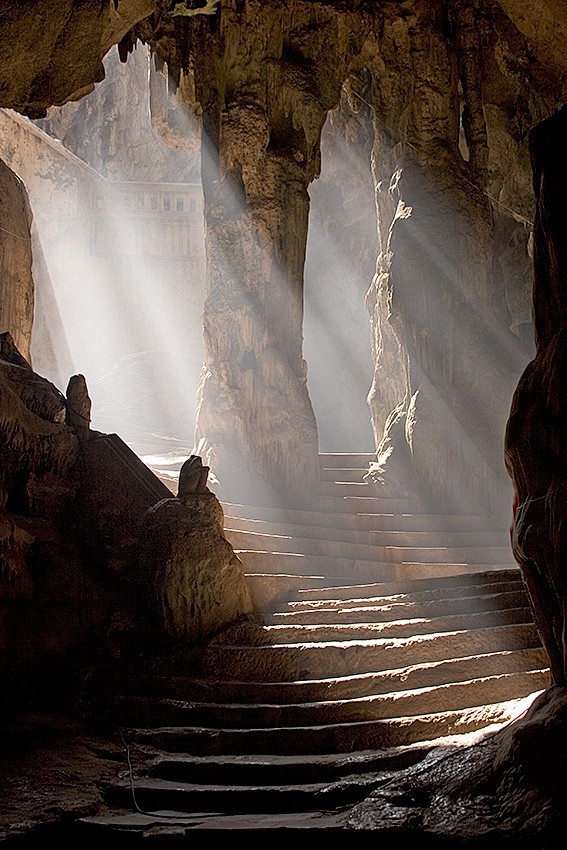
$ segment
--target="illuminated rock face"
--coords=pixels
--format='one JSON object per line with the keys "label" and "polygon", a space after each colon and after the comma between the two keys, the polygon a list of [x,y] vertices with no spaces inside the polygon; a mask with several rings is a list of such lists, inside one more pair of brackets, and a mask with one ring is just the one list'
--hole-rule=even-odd
{"label": "illuminated rock face", "polygon": [[[342,36],[337,16],[330,10],[311,11],[305,4],[287,4],[286,9],[246,4],[241,10],[223,8],[223,34],[209,34],[203,56],[195,71],[196,97],[203,110],[202,164],[207,254],[207,298],[204,311],[204,369],[199,393],[196,442],[218,480],[223,498],[233,501],[279,501],[297,504],[311,503],[318,487],[318,435],[306,384],[306,366],[302,355],[303,275],[309,208],[308,185],[319,171],[319,140],[327,109],[336,105],[349,56],[338,47]],[[335,69],[330,68],[325,58],[330,45],[337,46]],[[204,37],[208,24],[195,23],[196,36]],[[320,62],[325,66],[324,78],[318,79]]]}
{"label": "illuminated rock face", "polygon": [[[410,445],[412,464],[427,499],[434,507],[508,513],[512,495],[503,460],[504,433],[511,395],[530,353],[531,328],[528,242],[532,212],[525,121],[543,116],[539,94],[521,84],[527,46],[520,35],[495,8],[489,20],[468,4],[452,3],[450,38],[440,8],[423,3],[414,5],[411,16],[387,21],[380,37],[380,62],[369,63],[373,79],[363,98],[373,107],[374,131],[373,163],[379,243],[376,271],[367,296],[373,339],[375,374],[369,398],[379,458]],[[511,57],[504,74],[501,66],[504,57]]]}
{"label": "illuminated rock face", "polygon": [[221,505],[212,493],[206,492],[161,501],[148,511],[143,524],[142,553],[143,571],[147,577],[150,599],[150,608],[156,627],[172,637],[198,640],[213,634],[229,624],[253,612],[254,607],[242,565],[224,534],[224,515]]}
{"label": "illuminated rock face", "polygon": [[32,275],[32,251],[30,234],[32,217],[27,195],[24,185],[2,160],[0,160],[0,333],[9,332],[13,338],[17,347],[25,357],[29,358],[34,307],[34,287]]}

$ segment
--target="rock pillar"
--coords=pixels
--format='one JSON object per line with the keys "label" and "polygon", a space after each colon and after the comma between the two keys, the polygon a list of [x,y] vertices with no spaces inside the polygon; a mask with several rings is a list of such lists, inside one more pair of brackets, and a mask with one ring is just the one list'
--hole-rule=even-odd
{"label": "rock pillar", "polygon": [[532,601],[538,630],[549,656],[554,684],[567,686],[567,575],[566,566],[567,544],[567,456],[565,450],[567,438],[567,293],[564,283],[567,272],[567,252],[564,235],[567,224],[567,165],[564,154],[567,137],[567,107],[563,108],[530,131],[530,141],[536,209],[534,232],[534,273],[533,290],[537,353],[522,374],[512,402],[506,437],[506,463],[515,488],[514,520],[512,527],[512,544]]}
{"label": "rock pillar", "polygon": [[206,123],[202,158],[207,266],[207,297],[204,310],[204,368],[199,392],[196,436],[200,451],[220,483],[220,494],[232,501],[280,500],[295,502],[311,498],[318,481],[318,441],[316,424],[306,385],[306,365],[302,357],[303,273],[309,206],[307,156],[300,150],[278,148],[266,108],[246,100],[234,99],[220,114],[220,130]]}
{"label": "rock pillar", "polygon": [[306,382],[306,365],[302,354],[303,276],[309,209],[308,185],[320,172],[320,135],[328,110],[336,106],[352,54],[362,39],[360,21],[325,7],[295,1],[288,4],[223,4],[212,23],[196,16],[184,24],[177,43],[189,43],[195,57],[195,98],[203,115],[202,167],[205,213],[207,272],[207,297],[204,312],[204,366],[198,401],[196,448],[219,480],[219,495],[228,500],[311,504],[318,488],[318,433]]}

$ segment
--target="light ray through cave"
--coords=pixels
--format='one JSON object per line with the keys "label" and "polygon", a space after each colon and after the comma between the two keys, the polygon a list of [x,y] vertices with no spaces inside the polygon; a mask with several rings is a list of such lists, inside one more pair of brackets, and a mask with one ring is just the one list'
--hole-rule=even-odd
{"label": "light ray through cave", "polygon": [[[93,401],[93,427],[103,431],[116,431],[147,457],[154,453],[158,441],[191,451],[195,415],[194,402],[201,360],[201,311],[188,334],[180,317],[184,311],[170,301],[170,284],[156,257],[170,248],[163,236],[154,253],[145,225],[143,205],[151,216],[153,202],[147,185],[96,179],[95,221],[91,220],[90,198],[82,198],[76,221],[67,215],[65,228],[55,234],[46,214],[36,216],[49,276],[57,282],[56,307],[67,335],[73,371],[85,373]],[[325,198],[325,181],[331,182],[328,159],[323,155],[322,175],[309,190],[313,197],[307,248],[305,295],[304,351],[308,365],[308,385],[320,431],[321,451],[372,451],[373,440],[366,398],[372,380],[368,323],[362,295],[370,282],[369,270],[362,271],[339,226],[329,229],[329,219],[345,216],[345,232],[351,224],[352,211],[342,209],[343,200],[334,195]],[[487,341],[486,362],[501,362],[517,356],[509,334],[496,326],[487,329],[483,309],[466,295],[466,282],[453,277],[448,259],[417,230],[413,253],[420,253],[431,267],[437,268],[440,284],[461,307],[462,326],[457,330],[463,340],[480,333]],[[463,365],[460,392],[468,394],[469,424],[481,431],[489,416],[487,402],[475,380],[473,363]],[[353,144],[336,142],[335,156],[358,184],[371,178],[367,154],[355,150]],[[447,345],[443,316],[440,312],[435,326],[427,328],[433,360],[441,360]],[[458,434],[459,422],[441,395],[439,403],[447,407],[446,422],[452,422],[454,444],[470,442],[472,437]],[[178,126],[186,133],[197,132],[190,108],[177,109]],[[410,299],[407,304],[407,319],[417,326],[423,319]],[[209,139],[203,138],[203,156],[217,157]],[[377,234],[374,210],[366,224],[369,234]],[[243,205],[243,200],[234,192],[229,205]],[[179,202],[171,186],[169,205]],[[194,229],[202,239],[202,219]],[[192,359],[192,373],[183,361]],[[232,258],[224,257],[228,269]]]}

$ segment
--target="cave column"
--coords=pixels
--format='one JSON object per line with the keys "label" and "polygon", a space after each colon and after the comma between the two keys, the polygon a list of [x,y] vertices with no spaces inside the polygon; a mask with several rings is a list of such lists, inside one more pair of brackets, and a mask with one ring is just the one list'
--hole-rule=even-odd
{"label": "cave column", "polygon": [[199,394],[196,440],[200,451],[219,480],[223,496],[232,500],[273,499],[296,502],[311,498],[318,483],[318,443],[316,423],[306,386],[306,370],[302,355],[303,273],[309,208],[308,177],[304,163],[293,159],[293,152],[269,150],[271,132],[267,113],[255,103],[238,102],[227,105],[216,128],[205,115],[202,165],[207,266],[207,297],[204,310],[204,369]]}
{"label": "cave column", "polygon": [[321,4],[294,2],[281,4],[222,2],[213,16],[195,14],[174,22],[174,38],[159,43],[171,71],[172,63],[193,78],[191,100],[203,114],[202,161],[207,272],[204,317],[204,366],[199,390],[195,448],[219,480],[218,491],[223,499],[312,505],[319,491],[318,433],[315,418],[307,390],[307,366],[303,358],[303,277],[309,210],[308,186],[320,173],[320,136],[328,111],[337,105],[352,56],[358,52],[364,37],[362,24],[355,15]]}

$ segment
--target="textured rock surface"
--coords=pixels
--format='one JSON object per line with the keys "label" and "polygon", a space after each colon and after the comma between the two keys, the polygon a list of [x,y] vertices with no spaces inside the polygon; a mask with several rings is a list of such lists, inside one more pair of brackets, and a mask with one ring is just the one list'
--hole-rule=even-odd
{"label": "textured rock surface", "polygon": [[200,640],[218,631],[236,620],[253,612],[254,606],[241,563],[224,534],[224,516],[222,506],[211,492],[191,494],[161,501],[149,510],[144,518],[141,541],[141,557],[142,571],[148,584],[148,595],[154,600],[151,606],[159,629],[160,625],[169,636]]}
{"label": "textured rock surface", "polygon": [[78,101],[48,110],[47,116],[35,124],[61,142],[65,147],[109,180],[145,182],[194,182],[199,180],[199,141],[198,122],[188,114],[184,126],[187,150],[179,150],[167,144],[153,124],[149,106],[158,98],[155,93],[152,98],[148,82],[151,74],[153,93],[160,82],[167,88],[167,76],[158,73],[145,45],[138,44],[129,56],[127,62],[121,62],[117,47],[109,51],[104,60],[105,78],[96,86],[95,91]]}
{"label": "textured rock surface", "polygon": [[[360,21],[350,14],[338,16],[333,9],[300,2],[278,7],[254,3],[223,5],[221,27],[199,15],[177,24],[178,29],[148,34],[173,70],[187,65],[188,49],[201,59],[194,67],[195,97],[203,113],[203,143],[202,164],[208,268],[204,319],[205,365],[201,384],[196,436],[199,447],[221,484],[223,497],[242,500],[310,501],[318,482],[316,424],[307,391],[302,349],[303,272],[309,203],[307,187],[319,170],[319,139],[327,110],[337,104],[353,49],[362,36]],[[179,53],[173,49],[180,32]]]}
{"label": "textured rock surface", "polygon": [[1,106],[12,108],[33,117],[40,117],[49,106],[79,98],[92,90],[94,84],[104,78],[102,59],[111,46],[120,41],[133,25],[156,10],[162,3],[151,0],[120,0],[116,3],[86,0],[78,4],[72,0],[41,0],[16,4],[5,0],[0,5],[2,20],[2,58],[1,63],[2,91]]}
{"label": "textured rock surface", "polygon": [[564,460],[567,335],[567,304],[564,288],[564,277],[567,266],[563,235],[567,212],[566,186],[567,180],[563,151],[567,136],[567,112],[563,109],[536,127],[531,133],[531,148],[534,171],[534,189],[537,203],[534,237],[534,302],[537,354],[524,371],[514,396],[507,430],[506,453],[508,468],[515,485],[516,501],[512,538],[514,553],[522,569],[536,612],[536,621],[550,658],[553,677],[556,685],[567,686],[567,646],[565,642],[567,590],[564,558],[567,544],[563,522],[567,473]]}
{"label": "textured rock surface", "polygon": [[379,457],[405,440],[411,445],[414,467],[433,505],[459,505],[474,510],[500,511],[512,499],[501,455],[510,396],[530,352],[529,265],[528,247],[530,208],[525,121],[546,114],[542,100],[552,92],[544,85],[535,92],[520,85],[527,65],[528,46],[493,5],[456,4],[451,12],[449,31],[443,11],[426,3],[415,3],[406,17],[387,20],[374,54],[367,48],[373,81],[363,98],[373,105],[375,136],[373,155],[380,251],[375,275],[367,297],[373,332],[375,374],[370,399]]}
{"label": "textured rock surface", "polygon": [[17,346],[25,357],[29,357],[33,319],[34,294],[32,272],[31,226],[32,218],[27,194],[24,185],[5,163],[0,159],[0,333],[10,332]]}

